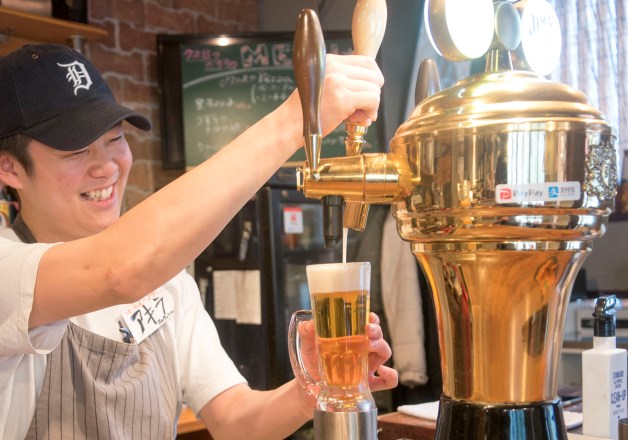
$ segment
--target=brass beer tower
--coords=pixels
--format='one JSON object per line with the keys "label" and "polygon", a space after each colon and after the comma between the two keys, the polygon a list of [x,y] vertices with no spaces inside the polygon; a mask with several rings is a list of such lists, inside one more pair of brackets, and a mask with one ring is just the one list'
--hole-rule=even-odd
{"label": "brass beer tower", "polygon": [[[346,204],[391,204],[399,235],[409,243],[430,284],[437,315],[443,386],[436,432],[437,440],[502,439],[566,439],[561,402],[557,395],[557,378],[566,310],[575,276],[592,247],[592,240],[604,234],[616,191],[616,156],[612,129],[603,115],[589,104],[585,95],[563,84],[552,82],[529,70],[512,70],[512,59],[520,63],[519,37],[497,29],[511,29],[503,23],[518,18],[525,3],[494,2],[496,28],[486,57],[486,71],[466,78],[440,92],[435,64],[428,60],[421,65],[417,83],[420,102],[392,139],[388,153],[359,154],[321,160],[308,139],[318,123],[304,110],[307,162],[298,174],[298,185],[307,197],[341,196]],[[310,108],[317,85],[305,79],[325,61],[314,56],[306,64],[295,58],[295,71],[304,109]],[[316,18],[304,10],[298,24],[294,50],[321,54],[315,26],[302,24]],[[442,17],[444,0],[429,0],[426,10],[436,24]]]}

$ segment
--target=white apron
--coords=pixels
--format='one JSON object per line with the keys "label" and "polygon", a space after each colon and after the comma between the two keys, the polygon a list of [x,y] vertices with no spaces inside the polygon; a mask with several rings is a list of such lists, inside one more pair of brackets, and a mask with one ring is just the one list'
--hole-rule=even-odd
{"label": "white apron", "polygon": [[[177,380],[172,360],[166,356],[163,348],[165,344],[161,332],[157,331],[139,344],[116,341],[90,332],[70,322],[58,347],[47,355],[47,365],[42,389],[26,439],[66,440],[71,439],[108,440],[152,440],[171,439],[175,437],[177,409]],[[36,241],[18,214],[12,228],[24,243]]]}

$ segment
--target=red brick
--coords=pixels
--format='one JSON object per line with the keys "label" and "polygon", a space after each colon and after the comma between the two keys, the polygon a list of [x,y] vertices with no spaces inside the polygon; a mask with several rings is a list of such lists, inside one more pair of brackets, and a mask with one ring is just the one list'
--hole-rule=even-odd
{"label": "red brick", "polygon": [[154,176],[155,190],[156,190],[166,185],[177,178],[184,174],[184,170],[164,170],[160,162],[153,162],[154,169],[153,170]]}
{"label": "red brick", "polygon": [[155,34],[152,32],[148,32],[144,30],[136,28],[135,26],[127,22],[121,21],[119,24],[119,48],[125,51],[132,51],[136,49],[144,50],[147,49],[152,51],[156,51]]}
{"label": "red brick", "polygon": [[96,41],[102,46],[109,47],[117,47],[118,27],[118,21],[108,19],[99,24],[99,27],[107,31],[107,36]]}
{"label": "red brick", "polygon": [[134,81],[128,80],[122,80],[121,83],[122,88],[119,92],[118,99],[120,102],[125,103],[130,106],[134,103],[151,102],[155,102],[157,99],[157,90],[156,86],[144,84],[140,84]]}
{"label": "red brick", "polygon": [[91,47],[92,62],[101,70],[106,79],[107,77],[106,72],[115,72],[115,74],[123,75],[135,78],[137,80],[143,80],[144,76],[144,61],[141,53],[135,52],[124,52],[100,46]]}
{"label": "red brick", "polygon": [[128,180],[128,186],[134,186],[142,190],[148,191],[154,188],[153,183],[152,172],[152,168],[149,161],[142,159],[135,159],[133,164],[131,170]]}
{"label": "red brick", "polygon": [[123,211],[127,211],[141,202],[147,198],[152,192],[143,191],[133,186],[128,186],[125,192],[123,207]]}
{"label": "red brick", "polygon": [[124,21],[136,24],[140,28],[144,27],[145,19],[145,6],[146,0],[107,0],[111,5],[111,15],[121,21]]}
{"label": "red brick", "polygon": [[107,17],[111,16],[110,2],[101,0],[88,0],[88,14],[90,24],[94,19],[99,21]]}
{"label": "red brick", "polygon": [[205,14],[214,15],[216,11],[216,0],[173,0],[173,9],[188,9],[201,14]]}
{"label": "red brick", "polygon": [[135,160],[142,159],[152,161],[161,161],[161,143],[159,138],[150,136],[146,136],[144,132],[129,126],[125,132],[125,136],[130,146]]}
{"label": "red brick", "polygon": [[215,18],[222,21],[237,23],[239,28],[248,30],[257,29],[258,27],[259,14],[257,8],[249,2],[244,1],[220,0],[218,8],[218,13]]}
{"label": "red brick", "polygon": [[175,10],[168,8],[164,8],[152,3],[146,3],[146,26],[148,30],[158,32],[173,32],[188,33],[192,31],[194,23],[194,14],[188,10]]}
{"label": "red brick", "polygon": [[197,32],[202,33],[221,33],[236,32],[242,29],[234,22],[226,22],[204,17],[200,15],[197,22]]}

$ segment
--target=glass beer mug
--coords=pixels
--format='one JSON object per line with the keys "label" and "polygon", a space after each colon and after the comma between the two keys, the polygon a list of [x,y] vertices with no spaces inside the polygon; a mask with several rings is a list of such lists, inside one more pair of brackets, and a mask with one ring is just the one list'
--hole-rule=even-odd
{"label": "glass beer mug", "polygon": [[[369,389],[368,380],[368,339],[364,328],[369,321],[370,299],[370,263],[364,262],[308,265],[306,269],[312,310],[300,310],[293,313],[289,328],[289,351],[292,367],[299,383],[307,389],[309,393],[317,398],[316,410],[327,412],[366,412],[376,410],[375,403]],[[301,355],[297,328],[299,323],[310,319],[314,320],[316,347],[320,380],[315,380],[305,367]]]}

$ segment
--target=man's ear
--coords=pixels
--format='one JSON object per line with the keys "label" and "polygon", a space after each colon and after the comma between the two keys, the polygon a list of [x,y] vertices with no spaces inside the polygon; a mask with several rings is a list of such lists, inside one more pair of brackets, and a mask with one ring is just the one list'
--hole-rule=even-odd
{"label": "man's ear", "polygon": [[11,156],[7,154],[0,153],[0,181],[6,185],[10,186],[14,188],[22,188],[21,182],[19,177],[21,173],[19,171],[17,161]]}

